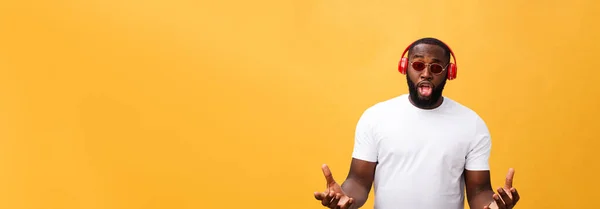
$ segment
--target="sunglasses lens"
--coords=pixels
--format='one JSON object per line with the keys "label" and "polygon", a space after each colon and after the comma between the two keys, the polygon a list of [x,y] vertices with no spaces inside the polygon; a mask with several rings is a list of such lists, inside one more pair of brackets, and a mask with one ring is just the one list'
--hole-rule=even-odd
{"label": "sunglasses lens", "polygon": [[420,71],[424,69],[425,68],[425,64],[422,62],[413,62],[412,65],[413,69],[418,70],[416,71]]}
{"label": "sunglasses lens", "polygon": [[443,71],[443,67],[441,65],[437,64],[432,64],[430,67],[431,72],[435,74],[441,73]]}

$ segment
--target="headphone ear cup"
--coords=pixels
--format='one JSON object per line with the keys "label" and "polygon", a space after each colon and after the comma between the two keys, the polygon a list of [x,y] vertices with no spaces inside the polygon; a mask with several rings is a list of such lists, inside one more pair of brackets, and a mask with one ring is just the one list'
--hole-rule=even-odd
{"label": "headphone ear cup", "polygon": [[449,80],[454,80],[457,76],[457,67],[454,63],[450,63],[449,68],[449,70],[447,78]]}
{"label": "headphone ear cup", "polygon": [[401,58],[398,68],[399,72],[403,74],[406,74],[408,63],[408,58],[404,57],[402,58]]}

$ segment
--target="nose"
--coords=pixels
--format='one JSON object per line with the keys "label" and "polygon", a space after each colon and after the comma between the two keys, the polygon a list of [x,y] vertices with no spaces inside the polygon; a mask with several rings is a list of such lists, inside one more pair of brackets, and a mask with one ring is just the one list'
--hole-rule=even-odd
{"label": "nose", "polygon": [[433,78],[433,76],[429,69],[429,66],[427,66],[421,71],[420,78],[423,80],[432,80]]}

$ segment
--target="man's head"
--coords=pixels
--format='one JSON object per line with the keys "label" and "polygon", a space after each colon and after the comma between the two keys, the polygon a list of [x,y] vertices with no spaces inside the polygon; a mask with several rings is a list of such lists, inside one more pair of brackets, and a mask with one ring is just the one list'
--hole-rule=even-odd
{"label": "man's head", "polygon": [[415,41],[410,47],[408,53],[408,68],[406,74],[408,87],[411,101],[416,107],[427,109],[434,108],[440,105],[442,101],[441,99],[443,90],[445,85],[448,72],[448,68],[450,61],[450,51],[449,47],[439,40],[434,38],[425,38]]}

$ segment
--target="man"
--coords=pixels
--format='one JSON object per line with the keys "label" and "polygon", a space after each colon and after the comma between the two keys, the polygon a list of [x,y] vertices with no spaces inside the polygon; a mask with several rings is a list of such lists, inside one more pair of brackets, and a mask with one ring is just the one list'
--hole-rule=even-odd
{"label": "man", "polygon": [[315,192],[313,196],[328,208],[354,209],[363,206],[374,182],[375,209],[430,209],[434,208],[453,209],[463,209],[465,189],[470,209],[494,208],[511,209],[519,200],[519,195],[512,185],[514,170],[509,169],[504,187],[498,189],[496,194],[491,186],[488,160],[490,155],[491,145],[490,134],[484,121],[472,110],[442,95],[446,80],[457,74],[450,61],[451,49],[436,38],[424,38],[416,41],[408,47],[408,57],[404,64],[409,93],[376,104],[365,110],[357,124],[354,143],[354,148],[348,176],[341,186],[334,179],[326,164],[322,168],[327,184],[327,189],[323,192]]}

